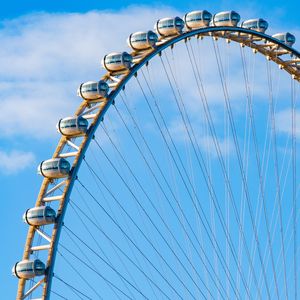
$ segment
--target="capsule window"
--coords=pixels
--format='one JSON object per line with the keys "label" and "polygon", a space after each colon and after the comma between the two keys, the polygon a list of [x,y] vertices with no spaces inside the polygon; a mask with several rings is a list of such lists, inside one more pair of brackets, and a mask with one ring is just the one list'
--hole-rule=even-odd
{"label": "capsule window", "polygon": [[124,62],[131,62],[132,60],[131,56],[127,54],[124,54],[124,58],[123,56]]}
{"label": "capsule window", "polygon": [[33,267],[29,264],[24,265],[23,267],[19,267],[18,273],[19,271],[19,273],[24,272],[33,271]]}
{"label": "capsule window", "polygon": [[250,25],[251,28],[253,28],[257,29],[258,27],[258,23],[256,22],[252,22]]}
{"label": "capsule window", "polygon": [[186,15],[185,18],[185,19],[187,23],[191,22],[204,21],[210,21],[211,19],[211,14],[209,12],[205,11],[195,11],[197,12],[192,12]]}
{"label": "capsule window", "polygon": [[121,56],[119,55],[114,55],[112,56],[107,58],[106,64],[110,64],[119,63],[123,62],[121,60]]}
{"label": "capsule window", "polygon": [[206,12],[204,12],[203,15],[203,19],[209,21],[210,21],[212,16],[211,15],[210,13]]}
{"label": "capsule window", "polygon": [[146,34],[139,34],[135,36],[135,40],[136,42],[145,41],[146,39]]}
{"label": "capsule window", "polygon": [[162,22],[159,22],[158,27],[159,28],[170,28],[174,26],[174,24],[173,19],[168,19],[170,20],[166,20]]}
{"label": "capsule window", "polygon": [[150,31],[148,35],[149,42],[150,41],[152,41],[156,42],[157,40],[157,36],[154,32]]}
{"label": "capsule window", "polygon": [[50,161],[48,162],[44,162],[42,167],[44,171],[45,170],[58,169],[58,161]]}
{"label": "capsule window", "polygon": [[188,22],[201,20],[201,17],[196,15],[195,13],[195,15],[191,15],[187,16],[186,21]]}
{"label": "capsule window", "polygon": [[110,64],[121,63],[121,59],[111,59],[107,61],[106,60],[106,64]]}
{"label": "capsule window", "polygon": [[260,27],[263,28],[267,28],[268,27],[268,23],[267,22],[262,20],[260,23]]}
{"label": "capsule window", "polygon": [[69,163],[66,161],[61,161],[60,167],[62,168],[60,169],[68,169],[69,167]]}
{"label": "capsule window", "polygon": [[154,41],[157,39],[155,34],[149,34],[149,38],[148,36],[149,40]]}
{"label": "capsule window", "polygon": [[222,14],[217,16],[216,17],[216,21],[228,21],[229,19],[229,15],[227,14]]}
{"label": "capsule window", "polygon": [[201,13],[196,12],[198,13],[194,13],[187,16],[186,20],[187,22],[196,21],[200,21],[204,19],[209,20],[210,20],[209,15]]}
{"label": "capsule window", "polygon": [[38,219],[42,217],[43,217],[43,211],[41,210],[31,210],[29,214],[30,218],[33,219],[37,218]]}
{"label": "capsule window", "polygon": [[71,123],[68,125],[64,126],[64,128],[76,128],[77,127],[75,123]]}
{"label": "capsule window", "polygon": [[35,261],[35,269],[38,270],[44,270],[44,264],[40,261]]}
{"label": "capsule window", "polygon": [[95,83],[90,83],[92,84],[87,84],[83,85],[82,90],[82,92],[88,92],[97,91],[97,84]]}
{"label": "capsule window", "polygon": [[231,19],[235,21],[239,21],[239,15],[235,13],[233,13],[231,17]]}
{"label": "capsule window", "polygon": [[288,34],[286,38],[287,41],[290,42],[295,42],[295,37],[292,35]]}
{"label": "capsule window", "polygon": [[178,26],[182,26],[183,25],[183,21],[179,19],[176,19],[175,21],[175,25]]}
{"label": "capsule window", "polygon": [[63,122],[61,125],[61,127],[66,128],[75,128],[77,127],[76,122],[76,120],[70,120]]}
{"label": "capsule window", "polygon": [[46,209],[45,214],[46,217],[55,218],[56,216],[56,214],[54,210],[52,209]]}
{"label": "capsule window", "polygon": [[106,91],[108,90],[108,86],[106,82],[98,81],[100,82],[96,83],[95,82],[96,86],[97,87],[96,90],[96,92],[98,87],[98,89],[99,93],[101,91]]}
{"label": "capsule window", "polygon": [[88,125],[88,121],[87,120],[83,118],[79,118],[78,121],[78,125],[81,126],[87,126]]}

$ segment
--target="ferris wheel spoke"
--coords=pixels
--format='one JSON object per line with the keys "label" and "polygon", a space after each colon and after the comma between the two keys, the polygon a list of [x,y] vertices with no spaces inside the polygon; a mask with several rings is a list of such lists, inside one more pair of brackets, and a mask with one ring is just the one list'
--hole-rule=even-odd
{"label": "ferris wheel spoke", "polygon": [[[220,149],[220,147],[215,130],[211,115],[207,101],[205,92],[198,68],[194,68],[195,57],[194,53],[187,47],[186,47],[191,65],[193,70],[193,74],[196,82],[200,98],[202,99],[203,109],[205,113],[205,117],[208,124],[213,141],[214,146],[216,150],[217,156],[221,166],[222,173],[224,177],[224,181],[226,185],[230,198],[231,203],[233,207],[236,221],[239,227],[239,229],[243,237],[243,243],[246,250],[247,255],[250,265],[252,263],[243,230],[238,210],[234,200],[233,194],[229,178],[225,165],[224,159]],[[240,263],[236,260],[236,255],[233,255],[236,264],[239,272],[241,276],[243,284],[246,290],[249,298],[250,296],[250,292],[240,267]]]}
{"label": "ferris wheel spoke", "polygon": [[[111,166],[116,172],[129,191],[132,196],[135,200],[143,212],[164,242],[165,242],[171,252],[172,252],[176,259],[180,264],[183,269],[193,282],[195,286],[199,289],[197,284],[181,261],[179,257],[170,245],[169,243],[152,219],[141,204],[137,197],[133,192],[125,180],[120,174],[116,167],[103,150],[95,138],[95,142],[105,157],[109,162]],[[122,155],[117,149],[114,144],[113,145],[118,152],[122,160],[125,164],[129,170],[131,174],[143,192],[144,194],[151,204],[152,207],[157,213],[167,229],[169,233],[177,244],[179,249],[183,250],[182,249],[175,237],[172,233],[169,227],[159,212],[146,192],[126,162],[126,161]],[[191,266],[198,275],[202,283],[204,283],[198,273],[189,259],[185,253],[185,256]],[[111,143],[113,143],[112,140],[109,138]],[[107,134],[106,130],[103,131]],[[207,291],[209,289],[206,287]]]}
{"label": "ferris wheel spoke", "polygon": [[[131,138],[137,148],[155,181],[159,187],[170,206],[172,210],[176,216],[184,231],[190,242],[191,241],[192,242],[191,238],[186,230],[185,226],[183,225],[173,207],[168,196],[167,195],[159,181],[154,171],[147,160],[142,151],[136,140],[133,136],[132,133],[125,122],[118,109],[115,107],[118,115],[126,128],[127,132],[128,131]],[[178,201],[178,200],[172,190],[168,181],[167,180],[154,156],[154,155],[142,134],[136,121],[134,123],[137,128],[139,129],[141,137],[142,137],[145,144],[152,158],[155,162],[155,164],[163,178],[165,183],[167,184],[169,192],[171,193],[174,199]],[[105,134],[107,135],[110,141],[113,145],[115,149],[117,149],[115,145],[113,144],[112,140],[109,136],[106,129],[104,129]],[[119,151],[117,150],[125,164],[127,164],[126,161]],[[177,202],[179,207],[180,207],[182,215],[184,215],[184,212],[181,207],[179,203],[180,202]],[[155,208],[154,208],[156,211],[159,216],[159,211]],[[168,224],[164,224],[167,228],[168,228]],[[100,148],[99,144],[98,145]],[[187,221],[186,217],[185,218]]]}
{"label": "ferris wheel spoke", "polygon": [[[119,289],[116,289],[116,286],[110,284],[110,280],[107,279],[102,273],[96,265],[95,263],[75,240],[75,239],[71,234],[71,233],[66,230],[65,229],[65,233],[76,248],[82,256],[84,259],[82,258],[78,261],[82,263],[82,265],[86,266],[88,270],[94,273],[104,281],[107,286],[115,296],[116,298],[120,299],[120,297],[116,290],[121,291],[123,290]],[[125,281],[120,277],[124,287],[130,295],[129,297],[134,300],[134,297],[128,287],[125,283]],[[77,257],[77,255],[73,252],[75,250],[72,248],[73,251],[68,251],[70,249],[65,249],[63,248],[64,246],[61,247],[65,250],[65,255],[67,254],[72,257]],[[61,255],[62,256],[61,252],[59,252]]]}
{"label": "ferris wheel spoke", "polygon": [[[177,198],[170,187],[170,185],[167,181],[155,158],[142,133],[141,132],[140,128],[136,121],[134,119],[128,108],[128,105],[126,104],[126,100],[123,99],[123,101],[126,106],[127,111],[130,113],[132,119],[133,119],[135,127],[138,129],[141,136],[142,137],[149,152],[159,170],[159,172],[162,176],[164,180],[165,183],[167,183],[168,189],[172,194],[173,197],[177,203],[180,210],[185,219],[186,220],[187,220],[185,216],[181,206]],[[160,188],[161,190],[161,185],[157,179],[156,178],[155,174],[152,170],[147,161],[144,159],[146,164],[149,168],[152,174]],[[185,231],[186,235],[191,242],[193,247],[196,252],[198,252],[197,248],[194,245],[186,230],[184,225],[182,225],[183,230]],[[182,222],[178,216],[169,200],[166,196],[165,197],[173,211],[180,223],[182,223]],[[121,118],[124,125],[128,130],[128,127],[121,116],[121,115],[116,107],[116,109],[118,112],[119,117]],[[200,258],[205,267],[208,273],[207,267],[203,261],[200,254]],[[139,151],[143,157],[144,158],[145,158],[140,148]],[[135,142],[135,145],[139,148],[137,142]],[[130,134],[131,138],[134,139],[131,133]],[[215,278],[214,277],[213,283],[215,282]],[[164,191],[163,193],[165,195],[166,195]],[[209,277],[213,278],[211,275]],[[189,227],[191,228],[190,224]]]}
{"label": "ferris wheel spoke", "polygon": [[297,299],[298,293],[298,289],[297,285],[298,281],[297,270],[297,206],[296,191],[297,169],[296,165],[297,160],[296,139],[296,130],[297,126],[296,119],[296,95],[295,82],[291,77],[291,104],[292,126],[292,194],[293,210],[292,208],[293,216],[293,237],[294,241],[293,246],[293,251],[294,259],[293,257],[294,269],[294,299]]}
{"label": "ferris wheel spoke", "polygon": [[[195,251],[198,253],[198,249],[194,245],[190,236],[187,230],[185,223],[188,223],[191,231],[194,232],[191,225],[190,225],[181,205],[179,196],[174,194],[173,190],[176,190],[176,185],[173,181],[173,189],[171,186],[160,166],[156,158],[143,133],[140,126],[130,110],[126,100],[128,100],[127,98],[125,99],[121,96],[122,100],[125,106],[126,110],[133,122],[135,127],[138,131],[139,135],[142,139],[150,156],[154,162],[157,169],[167,187],[168,192],[172,195],[172,197],[176,202],[178,209],[180,212],[180,217],[173,206],[171,200],[167,197],[166,193],[163,189],[158,178],[143,154],[143,153],[137,145],[138,145],[136,141],[134,142],[143,158],[149,170],[155,181],[159,187],[168,203],[172,211],[176,217],[181,226],[185,236],[185,239],[189,252],[191,251],[190,244],[192,244]],[[116,107],[116,110],[124,125],[128,128],[125,123],[119,112]],[[134,139],[132,134],[130,132],[130,138]],[[190,260],[192,260],[190,253],[189,255]],[[195,233],[193,233],[193,236],[196,237]],[[174,173],[173,178],[174,180]]]}
{"label": "ferris wheel spoke", "polygon": [[[100,252],[103,256],[108,263],[108,264],[113,265],[112,261],[110,260],[108,256],[102,249],[97,240],[96,236],[94,236],[90,229],[89,229],[73,206],[71,202],[70,205],[76,215],[80,221],[80,222],[88,233],[89,235],[97,246],[97,248],[99,250],[95,250]],[[125,288],[131,296],[133,298],[135,298],[129,289],[127,285],[128,285],[123,278],[124,277],[120,277],[121,281],[122,281]],[[137,283],[131,275],[126,267],[124,268],[129,276],[134,285],[140,290],[140,288]],[[119,256],[119,259],[122,263],[122,261]],[[89,263],[93,263],[90,261],[89,259]],[[117,254],[116,254],[117,256],[119,255]]]}
{"label": "ferris wheel spoke", "polygon": [[[60,276],[54,275],[54,277],[65,285],[72,290],[72,292],[76,295],[77,295],[78,298],[83,299],[88,299],[92,300],[92,298],[91,298],[84,293],[82,292],[77,288],[76,288],[69,283],[68,283],[64,280],[59,277]],[[81,297],[82,296],[84,297]]]}
{"label": "ferris wheel spoke", "polygon": [[[177,295],[178,297],[182,298],[174,288],[169,282],[144,254],[143,252],[121,227],[111,216],[107,211],[84,185],[78,180],[78,181],[83,188],[99,206],[109,218],[120,230],[133,245],[138,251],[152,266],[161,276],[165,281],[173,290]],[[167,267],[178,280],[187,291],[189,291],[182,280],[178,276],[170,265],[156,248],[146,235],[143,232],[132,218],[128,213],[122,206],[115,197],[112,193],[110,189],[109,189],[104,185],[105,188],[112,197],[115,200],[117,204],[142,235],[148,242],[154,250],[162,260]],[[103,184],[103,182],[95,172],[88,164],[86,161],[86,163],[90,169],[99,181]]]}
{"label": "ferris wheel spoke", "polygon": [[[270,299],[270,291],[267,279],[265,266],[263,260],[260,244],[258,237],[258,233],[257,228],[254,217],[253,210],[250,199],[249,188],[248,190],[248,185],[244,171],[243,164],[241,159],[241,155],[237,137],[235,122],[232,114],[232,110],[229,98],[229,95],[226,83],[224,80],[224,73],[221,59],[220,58],[220,52],[218,46],[216,42],[212,41],[217,62],[219,74],[221,81],[222,88],[226,105],[227,112],[229,117],[231,130],[233,135],[234,143],[237,156],[238,164],[240,171],[242,179],[246,200],[247,205],[250,216],[251,223],[257,246],[257,249],[262,270],[268,298]],[[255,284],[258,284],[256,277],[254,275]]]}
{"label": "ferris wheel spoke", "polygon": [[257,167],[259,179],[259,188],[260,186],[259,195],[262,202],[263,210],[264,214],[264,218],[266,226],[269,251],[271,258],[272,267],[275,285],[277,299],[279,300],[279,291],[278,287],[276,271],[275,267],[274,258],[271,241],[270,228],[266,205],[265,194],[263,187],[264,186],[263,182],[261,162],[259,152],[257,137],[255,122],[255,119],[253,111],[252,102],[252,98],[250,90],[250,86],[247,69],[244,51],[242,50],[245,48],[241,48],[240,53],[241,51],[243,70],[244,78],[246,90],[247,100],[248,111],[250,119],[252,136],[253,138],[253,142],[255,150],[255,154]]}
{"label": "ferris wheel spoke", "polygon": [[[160,271],[159,273],[159,268],[164,269],[164,265],[162,265],[160,261],[160,267],[155,267],[151,261],[145,256],[141,249],[137,247],[137,238],[134,239],[134,235],[132,230],[129,226],[125,218],[124,221],[126,225],[126,229],[124,230],[120,227],[118,223],[114,222],[113,223],[119,228],[126,238],[126,241],[130,249],[132,255],[140,266],[141,266],[137,256],[135,254],[132,249],[132,245],[135,247],[142,256],[159,274],[164,280],[165,278]],[[107,211],[86,188],[84,188],[90,195],[97,204],[109,217],[109,219],[114,220],[112,219],[119,220],[117,219],[115,214],[108,201],[106,201],[108,208],[109,206],[110,212],[109,214]],[[102,191],[100,186],[99,185],[99,180],[98,175],[96,175],[95,171],[90,171],[93,177],[93,178],[96,182],[96,184],[101,193],[101,197],[105,199],[106,200],[106,198]],[[82,196],[81,197],[86,205],[87,203]],[[152,271],[148,269],[150,275],[152,275]],[[102,174],[102,178],[104,178],[105,177],[103,171]],[[102,180],[101,183],[104,187],[105,185]],[[169,282],[168,279],[166,282],[167,282],[169,286]],[[128,234],[124,234],[127,230]],[[164,272],[162,273],[167,274],[165,270]],[[117,201],[117,198],[113,200]],[[162,258],[161,261],[163,262]],[[142,227],[145,228],[145,226]],[[131,238],[128,237],[130,236]]]}
{"label": "ferris wheel spoke", "polygon": [[[144,91],[143,93],[144,97],[146,101],[148,107],[155,121],[162,136],[178,172],[184,184],[186,190],[189,196],[193,203],[193,205],[200,219],[202,225],[211,243],[212,247],[217,247],[216,251],[219,260],[226,275],[230,277],[231,285],[236,294],[231,273],[226,268],[226,263],[223,255],[219,245],[216,239],[215,234],[214,236],[210,227],[210,223],[206,217],[205,213],[204,213],[199,202],[199,208],[195,202],[189,190],[177,163],[172,152],[165,136],[161,127],[160,126],[155,114],[152,109],[148,99]],[[163,122],[164,128],[170,140],[181,165],[183,165],[183,163],[181,159],[172,137],[169,131],[163,116],[159,108],[158,103],[149,85],[147,84],[153,99],[155,102],[155,106],[157,109],[159,115]],[[186,170],[184,166],[183,166],[183,170],[186,178],[189,178]],[[197,196],[193,189],[193,194],[196,198]],[[198,208],[202,211],[202,218]],[[141,84],[139,84],[141,89],[143,90]],[[206,222],[204,224],[203,217]],[[208,232],[208,228],[210,229]],[[236,295],[238,298],[237,294]]]}
{"label": "ferris wheel spoke", "polygon": [[[144,271],[140,265],[133,261],[133,260],[125,251],[121,249],[122,248],[115,243],[108,235],[96,222],[96,220],[92,220],[79,206],[74,203],[74,205],[79,212],[94,226],[101,232],[104,237],[110,241],[110,242],[114,247],[114,249],[117,249],[131,264],[135,266],[138,271],[149,281],[149,285],[151,282],[151,285],[155,286],[158,291],[165,297],[168,299],[171,299],[163,290],[159,285],[152,280],[150,276],[149,277],[145,271]],[[126,270],[127,268],[127,273],[131,278],[134,283],[135,281],[125,264]],[[157,299],[158,297],[154,291],[153,292]],[[120,261],[123,262],[123,259],[122,261],[120,257]],[[137,286],[136,282],[135,285]],[[149,270],[146,271],[149,272]]]}
{"label": "ferris wheel spoke", "polygon": [[[88,263],[82,259],[79,255],[76,254],[71,250],[66,247],[60,243],[60,246],[65,252],[73,257],[80,262],[90,270],[94,273],[101,278],[110,286],[121,293],[124,296],[129,299],[133,299],[123,291],[119,288],[116,285],[106,278],[96,269],[90,264],[90,259],[88,259]],[[66,229],[70,238],[73,242],[76,247],[82,252],[81,248],[75,240],[76,237],[77,239],[77,240],[81,241],[81,239],[71,231],[68,230],[70,229]],[[99,253],[95,256],[100,257]]]}
{"label": "ferris wheel spoke", "polygon": [[[168,72],[161,56],[161,61],[174,97],[179,112],[186,132],[188,136],[185,140],[192,145],[193,154],[194,153],[202,174],[206,173],[203,178],[208,178],[209,186],[206,179],[206,184],[209,188],[210,212],[210,222],[212,230],[213,235],[216,236],[216,228],[215,217],[213,207],[216,207],[216,203],[215,199],[212,195],[211,186],[211,175],[209,171],[210,165],[206,167],[203,156],[201,153],[200,149],[195,133],[193,126],[191,125],[191,121],[186,109],[186,107],[180,87],[178,79],[178,74],[176,74],[176,69],[177,63],[174,58],[174,51],[171,47],[172,61],[172,65],[166,51],[164,54],[167,66],[168,66]],[[219,269],[217,255],[215,250],[214,253],[214,263],[217,276],[219,273]],[[223,221],[222,225],[224,229],[224,219],[222,215],[221,211],[219,207],[217,207],[217,212],[219,219]],[[196,186],[190,175],[189,175],[191,183],[194,191]],[[209,153],[207,159],[209,165],[210,160]],[[199,201],[195,201],[197,205],[199,210]],[[167,75],[169,70],[171,76]],[[196,200],[199,198],[195,196]],[[215,248],[216,250],[216,243]]]}
{"label": "ferris wheel spoke", "polygon": [[[218,204],[217,198],[212,184],[212,180],[205,165],[204,160],[201,154],[200,148],[195,136],[194,131],[192,127],[187,113],[186,113],[184,104],[178,88],[178,86],[176,86],[179,96],[180,101],[181,99],[181,104],[183,107],[184,113],[181,109],[177,98],[175,94],[175,89],[173,89],[174,98],[175,98],[180,114],[185,125],[184,125],[188,134],[190,141],[193,146],[193,149],[197,158],[197,161],[200,167],[201,171],[204,175],[205,180],[208,187],[210,196],[212,197],[213,203],[224,232],[226,236],[226,240],[230,242],[230,238],[229,238],[224,219],[219,205]],[[236,254],[232,245],[230,247],[236,261]],[[197,146],[197,151],[195,146],[191,136],[193,137]],[[168,79],[170,86],[172,87],[171,79]],[[172,71],[171,73],[176,85],[176,81],[174,77]],[[168,73],[164,65],[165,72],[168,77]],[[190,126],[191,133],[188,131]],[[186,116],[187,121],[188,122],[184,121]],[[171,69],[170,64],[168,69]],[[212,233],[214,237],[215,236],[213,231]],[[215,244],[217,239],[214,239]],[[161,60],[163,63],[162,57]],[[207,224],[208,222],[206,218]],[[188,127],[187,122],[189,125]],[[200,155],[200,160],[199,158]]]}
{"label": "ferris wheel spoke", "polygon": [[[206,264],[194,243],[188,233],[185,226],[180,219],[180,218],[174,209],[169,199],[166,195],[162,188],[160,183],[148,162],[145,157],[139,146],[121,115],[117,107],[115,107],[119,117],[121,118],[122,122],[128,131],[136,146],[139,150],[139,152],[143,158],[144,161],[151,173],[162,192],[165,198],[168,202],[173,212],[177,218],[183,229],[194,250],[198,253],[201,261],[212,280],[214,285],[216,277],[220,283],[218,277],[212,276]],[[159,170],[159,171],[168,187],[168,189],[177,203],[181,213],[185,220],[189,224],[189,228],[193,231],[193,230],[187,219],[177,198],[174,194],[171,188],[157,162],[150,148],[144,138],[140,130],[140,127],[134,119],[134,124],[139,131],[155,163]],[[191,258],[186,257],[192,267],[192,268],[200,278],[200,275],[193,265],[190,260]],[[177,245],[178,243],[173,234],[171,233],[172,237]],[[205,252],[200,244],[202,254],[206,255]],[[168,225],[162,220],[165,226],[168,227]],[[211,267],[212,267],[207,257],[206,258],[207,260]],[[104,131],[107,135],[107,132],[104,128]],[[217,290],[220,287],[216,286]],[[125,106],[126,104],[125,100],[124,102]],[[132,113],[131,116],[133,119]],[[193,233],[195,237],[196,235]],[[111,142],[111,137],[110,140]]]}
{"label": "ferris wheel spoke", "polygon": [[67,264],[72,269],[74,273],[76,273],[85,284],[94,292],[98,299],[103,299],[93,286],[81,275],[69,261],[59,250],[58,253]]}
{"label": "ferris wheel spoke", "polygon": [[288,298],[287,278],[286,275],[286,264],[284,238],[283,228],[282,205],[281,206],[282,197],[280,185],[280,179],[278,162],[277,141],[276,131],[275,116],[275,110],[273,98],[273,91],[272,84],[273,86],[270,67],[267,60],[268,83],[269,87],[269,102],[271,114],[271,124],[273,152],[274,158],[276,185],[277,190],[276,193],[276,199],[278,204],[279,212],[280,231],[282,255],[284,274],[285,297],[287,300]]}
{"label": "ferris wheel spoke", "polygon": [[[125,281],[127,285],[134,289],[139,295],[146,299],[150,299],[146,296],[145,296],[143,292],[126,278],[126,277],[119,272],[116,267],[115,267],[100,255],[98,251],[94,249],[89,245],[81,238],[69,228],[65,225],[63,226],[74,239],[72,239],[74,242],[76,246],[77,244],[75,240],[75,239],[78,241],[86,248],[98,258],[107,266],[117,274],[121,279]],[[78,259],[87,266],[87,263],[80,259],[78,255],[77,255],[72,251],[66,247],[64,245],[60,244],[61,247],[70,254],[77,259]],[[99,275],[99,271],[98,273],[94,268],[93,271]]]}
{"label": "ferris wheel spoke", "polygon": [[[80,196],[80,198],[85,205],[89,213],[89,215],[82,210],[75,202],[70,202],[70,206],[71,206],[83,225],[86,226],[79,214],[79,212],[87,219],[88,219],[91,224],[107,239],[112,247],[114,252],[118,258],[124,269],[132,281],[136,285],[134,286],[139,286],[131,273],[121,257],[120,258],[119,252],[121,253],[145,276],[150,287],[155,297],[158,298],[150,282],[152,282],[151,277],[147,276],[143,270],[140,262],[134,252],[133,252],[130,244],[128,244],[132,255],[136,262],[120,248],[108,235],[101,227],[98,220],[90,207],[87,202],[78,189],[76,190]],[[151,270],[147,269],[150,275],[152,275]],[[159,289],[157,285],[155,286]],[[169,297],[165,295],[167,298]]]}

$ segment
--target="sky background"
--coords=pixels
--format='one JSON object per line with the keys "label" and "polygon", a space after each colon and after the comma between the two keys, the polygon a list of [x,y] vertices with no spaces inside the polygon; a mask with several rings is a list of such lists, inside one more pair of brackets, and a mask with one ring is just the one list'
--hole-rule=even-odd
{"label": "sky background", "polygon": [[[243,19],[261,17],[269,21],[270,32],[283,31],[300,32],[299,16],[300,2],[296,1],[174,1],[76,1],[6,1],[1,5],[0,16],[0,99],[2,110],[0,128],[0,176],[1,200],[4,206],[3,215],[0,222],[2,230],[2,248],[0,254],[0,291],[1,299],[14,299],[17,285],[17,280],[11,276],[11,266],[22,257],[27,229],[21,218],[25,210],[34,205],[42,179],[36,174],[36,168],[39,162],[51,156],[59,137],[55,129],[55,124],[59,118],[72,114],[81,101],[76,95],[77,86],[82,82],[99,78],[104,74],[100,64],[102,57],[110,51],[128,50],[126,43],[127,36],[134,31],[152,29],[156,19],[167,16],[177,15],[181,16],[186,12],[196,9],[206,9],[213,13],[224,10],[237,10]],[[299,42],[294,46],[299,50]]]}

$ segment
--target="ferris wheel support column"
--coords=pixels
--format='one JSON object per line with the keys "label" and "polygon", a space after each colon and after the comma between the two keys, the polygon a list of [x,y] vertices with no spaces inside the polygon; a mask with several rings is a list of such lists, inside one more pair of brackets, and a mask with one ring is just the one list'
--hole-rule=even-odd
{"label": "ferris wheel support column", "polygon": [[52,235],[52,240],[50,248],[47,263],[48,267],[47,271],[47,275],[45,278],[45,282],[48,283],[44,285],[42,299],[45,300],[49,300],[52,282],[53,274],[54,276],[53,270],[54,268],[57,250],[65,213],[66,213],[67,206],[73,186],[77,176],[77,174],[83,159],[84,159],[84,155],[90,143],[93,138],[98,125],[103,119],[104,114],[112,103],[114,98],[110,98],[106,100],[108,101],[103,101],[100,109],[91,125],[89,133],[82,142],[82,146],[81,151],[76,158],[73,164],[75,166],[71,172],[71,176],[67,179],[63,194],[64,196],[60,204],[58,211],[57,217],[57,221],[54,227]]}

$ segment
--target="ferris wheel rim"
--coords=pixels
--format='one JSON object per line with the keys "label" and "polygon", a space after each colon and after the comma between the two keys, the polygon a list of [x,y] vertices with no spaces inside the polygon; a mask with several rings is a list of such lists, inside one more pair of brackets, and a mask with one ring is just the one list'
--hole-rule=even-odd
{"label": "ferris wheel rim", "polygon": [[[137,76],[137,73],[141,68],[164,50],[182,41],[193,37],[208,36],[223,38],[243,45],[250,48],[255,49],[263,55],[274,62],[287,72],[292,75],[294,79],[300,82],[300,69],[295,70],[287,64],[282,65],[279,57],[276,52],[272,53],[273,49],[268,52],[263,48],[255,47],[255,43],[253,43],[253,36],[272,43],[276,46],[285,50],[291,55],[300,59],[300,52],[275,38],[264,33],[253,30],[240,27],[230,26],[214,26],[212,27],[205,27],[187,31],[175,36],[168,38],[164,37],[160,44],[145,52],[148,52],[140,61],[136,63],[129,69],[119,73],[115,72],[108,72],[100,79],[106,80],[115,75],[124,75],[113,90],[112,89],[103,102],[99,102],[99,110],[96,115],[78,150],[78,155],[74,160],[71,172],[69,177],[65,179],[65,188],[61,202],[62,209],[54,225],[53,232],[55,231],[51,239],[47,263],[47,271],[43,279],[36,284],[36,287],[44,283],[42,299],[48,300],[50,296],[52,280],[58,244],[65,214],[75,181],[83,159],[93,137],[103,119],[106,112],[114,102],[115,98],[125,87],[132,77]],[[28,259],[31,253],[31,247],[37,226],[29,226],[28,232],[24,249],[23,260]],[[43,202],[44,193],[51,181],[48,177],[43,179],[35,206],[40,206]],[[29,291],[24,294],[26,279],[19,278],[17,300],[25,299],[29,295]],[[62,135],[53,154],[52,158],[58,158],[60,152],[68,141],[68,137]],[[87,100],[82,96],[82,101],[75,112],[74,116],[80,116],[88,105]],[[245,34],[247,38],[243,42],[238,40],[240,34]],[[227,33],[238,33],[237,37]],[[30,290],[34,290],[35,286]],[[274,54],[270,56],[267,54]]]}

